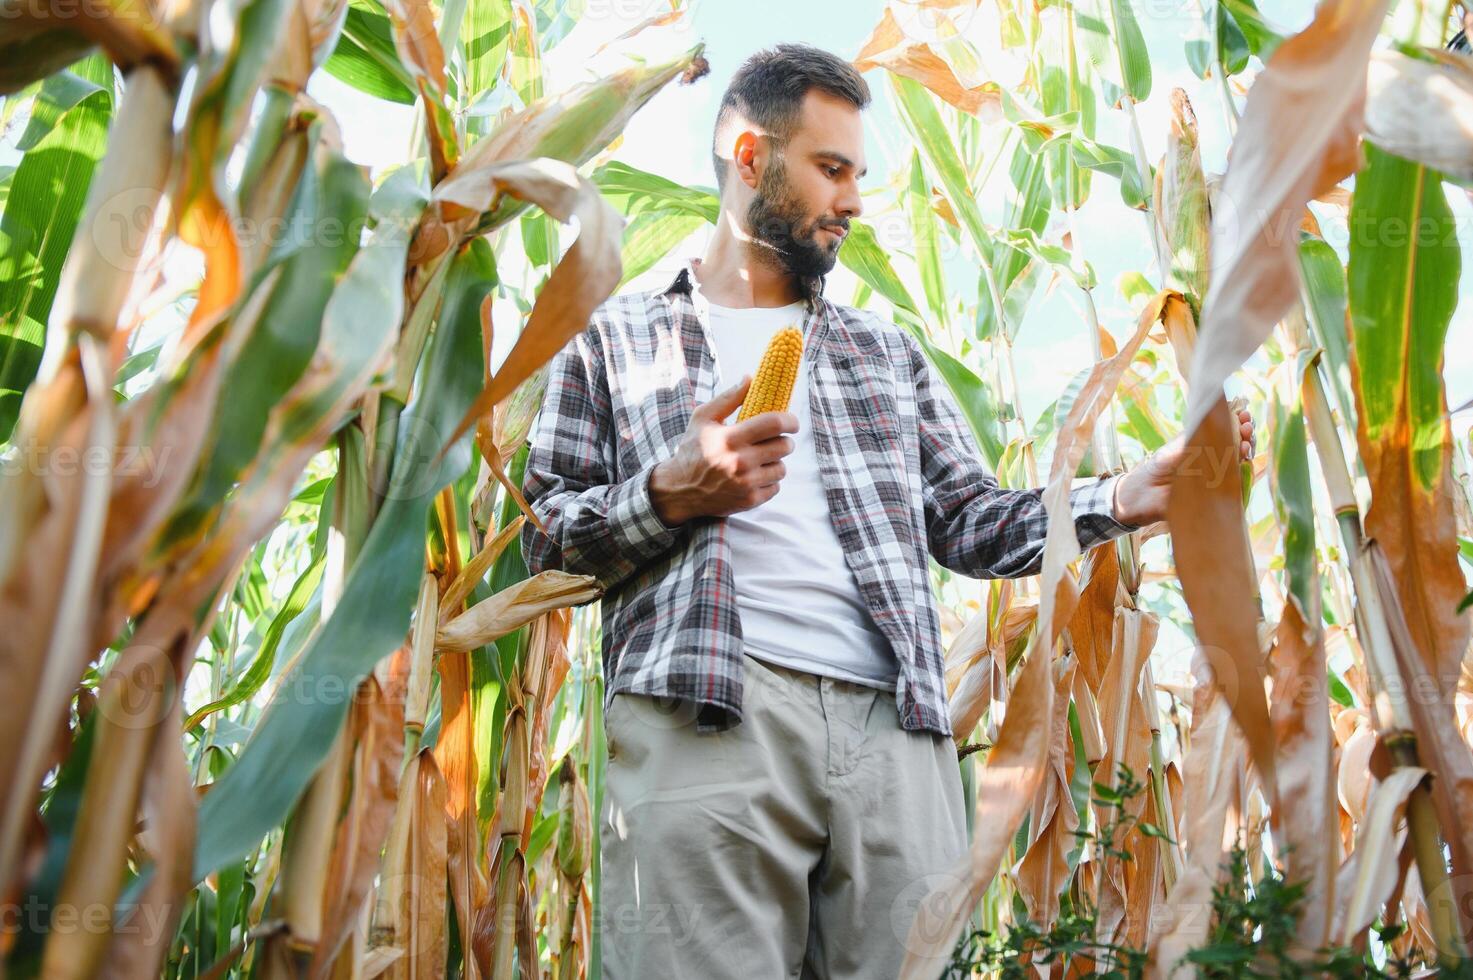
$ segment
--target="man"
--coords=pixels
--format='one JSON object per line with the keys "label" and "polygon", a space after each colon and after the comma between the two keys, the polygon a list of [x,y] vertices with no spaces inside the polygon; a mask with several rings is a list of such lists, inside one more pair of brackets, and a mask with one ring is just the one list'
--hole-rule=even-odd
{"label": "man", "polygon": [[[721,101],[713,148],[721,200],[719,224],[703,259],[689,261],[667,288],[613,297],[554,362],[526,467],[525,494],[550,534],[526,527],[521,541],[532,573],[560,567],[601,581],[609,765],[601,821],[603,975],[614,978],[896,977],[916,905],[939,875],[961,869],[966,842],[962,789],[948,716],[937,610],[929,586],[927,554],[955,572],[978,577],[1023,577],[1039,569],[1047,520],[1039,491],[1003,490],[980,461],[974,437],[912,336],[872,314],[824,299],[821,288],[861,204],[858,182],[865,174],[861,112],[870,100],[865,81],[846,61],[814,48],[785,44],[743,63]],[[1085,548],[1161,518],[1180,439],[1134,472],[1075,489],[1071,508]],[[730,423],[770,336],[789,323],[801,327],[806,342],[789,409]],[[1242,452],[1249,453],[1253,426],[1244,415]]]}

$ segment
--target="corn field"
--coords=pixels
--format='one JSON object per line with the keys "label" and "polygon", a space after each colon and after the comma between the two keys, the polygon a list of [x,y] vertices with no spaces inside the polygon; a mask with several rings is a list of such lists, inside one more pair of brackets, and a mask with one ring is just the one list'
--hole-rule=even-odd
{"label": "corn field", "polygon": [[[532,514],[519,487],[548,364],[606,299],[717,220],[717,193],[621,161],[623,130],[656,94],[749,53],[698,43],[561,91],[544,91],[543,61],[585,8],[574,0],[3,0],[0,29],[0,241],[0,975],[19,977],[600,977],[597,822],[605,761],[598,581],[556,570],[530,577],[516,541]],[[1459,283],[1473,173],[1473,73],[1463,1],[1324,0],[1298,31],[1278,25],[1251,0],[1199,0],[1197,33],[1172,52],[1150,49],[1129,0],[891,0],[854,60],[902,123],[907,162],[872,189],[839,254],[858,291],[839,300],[878,310],[918,338],[1004,487],[1044,487],[1051,520],[1043,572],[1030,580],[973,582],[932,563],[972,845],[964,866],[906,904],[905,977],[1463,975],[1473,930],[1473,670],[1468,623],[1473,547],[1468,448],[1456,440],[1442,373],[1453,325],[1473,326]],[[1081,555],[1067,506],[1070,479],[1135,464],[1182,429],[1192,462],[1175,474],[1167,520]],[[1015,349],[1028,310],[1064,295],[1094,359],[1037,417],[1024,417]],[[315,72],[417,113],[413,152],[377,178],[347,157],[338,119],[306,90]],[[1113,284],[1098,280],[1076,222],[1085,207],[1107,208],[1149,263]],[[1151,64],[1183,60],[1217,92],[1206,105],[1153,84]],[[1239,468],[1225,387],[1259,422],[1260,452]],[[664,1],[622,38],[666,31],[693,11]],[[1204,170],[1201,140],[1231,144],[1225,173]],[[1137,105],[1170,105],[1164,131],[1144,131]]]}

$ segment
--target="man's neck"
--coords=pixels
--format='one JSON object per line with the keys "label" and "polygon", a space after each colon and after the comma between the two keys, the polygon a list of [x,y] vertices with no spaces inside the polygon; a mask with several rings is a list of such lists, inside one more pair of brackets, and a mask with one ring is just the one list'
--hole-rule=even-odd
{"label": "man's neck", "polygon": [[723,210],[720,221],[703,258],[693,262],[693,271],[702,292],[710,303],[733,308],[766,307],[781,307],[803,300],[803,295],[796,277],[765,262],[753,253],[750,238],[736,232],[730,212]]}

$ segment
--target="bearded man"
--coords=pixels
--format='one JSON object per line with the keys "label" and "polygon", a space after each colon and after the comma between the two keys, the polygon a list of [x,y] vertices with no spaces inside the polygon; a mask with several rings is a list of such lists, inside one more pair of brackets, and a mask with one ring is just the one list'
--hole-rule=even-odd
{"label": "bearded man", "polygon": [[[554,361],[526,466],[524,494],[549,533],[525,526],[521,543],[532,574],[556,567],[600,581],[608,770],[600,822],[602,951],[607,978],[894,978],[919,902],[948,874],[963,873],[967,845],[962,786],[948,714],[938,614],[929,584],[928,555],[958,574],[982,578],[1034,575],[1041,565],[1047,521],[1040,490],[1000,489],[951,396],[912,335],[881,317],[825,298],[823,284],[862,206],[859,183],[866,172],[861,112],[871,100],[866,83],[846,60],[810,46],[785,45],[755,54],[738,69],[720,104],[712,148],[721,202],[719,222],[703,258],[687,260],[668,286],[611,297]],[[1072,515],[1085,549],[1163,518],[1170,473],[1184,452],[1180,436],[1139,468],[1071,490]],[[770,338],[790,324],[800,329],[805,343],[789,409],[732,422]],[[1243,413],[1241,455],[1251,452],[1253,424]]]}

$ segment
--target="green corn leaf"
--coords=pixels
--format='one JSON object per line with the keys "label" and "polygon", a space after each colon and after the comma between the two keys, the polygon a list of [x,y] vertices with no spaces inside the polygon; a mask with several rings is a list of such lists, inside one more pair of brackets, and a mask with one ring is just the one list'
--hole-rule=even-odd
{"label": "green corn leaf", "polygon": [[45,343],[47,322],[65,257],[77,229],[93,172],[105,152],[108,127],[113,107],[112,66],[99,55],[93,55],[74,66],[74,70],[48,79],[33,104],[33,116],[21,140],[29,147],[11,174],[4,212],[0,217],[0,441],[8,438],[13,428],[22,394],[36,373]]}
{"label": "green corn leaf", "polygon": [[652,268],[673,249],[707,224],[704,218],[677,211],[649,211],[636,216],[624,229],[621,255],[623,266],[621,288],[640,275]]}
{"label": "green corn leaf", "polygon": [[497,86],[510,41],[512,10],[509,0],[467,0],[460,35],[460,43],[465,64],[464,101],[469,102]]}
{"label": "green corn leaf", "polygon": [[949,323],[949,306],[941,257],[938,223],[930,201],[929,185],[918,150],[912,152],[909,183],[905,195],[905,207],[910,221],[915,247],[915,257],[928,307],[944,327]]}
{"label": "green corn leaf", "polygon": [[1445,414],[1441,365],[1443,346],[1454,308],[1461,265],[1455,222],[1438,175],[1419,165],[1366,144],[1367,167],[1358,176],[1351,214],[1352,235],[1348,281],[1363,428],[1368,441],[1405,446],[1412,456],[1411,471],[1426,491],[1438,481],[1446,448],[1442,436]]}
{"label": "green corn leaf", "polygon": [[594,171],[591,178],[611,205],[630,218],[651,212],[676,212],[701,218],[714,225],[719,218],[719,201],[715,192],[707,188],[686,186],[615,160],[602,165]]}
{"label": "green corn leaf", "polygon": [[1093,289],[1098,283],[1092,267],[1086,262],[1081,269],[1076,269],[1073,264],[1074,259],[1070,252],[1061,246],[1042,242],[1033,230],[1010,229],[1005,233],[1004,240],[1014,249],[1059,271],[1082,289]]}
{"label": "green corn leaf", "polygon": [[1139,169],[1133,156],[1127,151],[1095,141],[1077,134],[1067,137],[1075,165],[1114,177],[1119,181],[1121,198],[1128,206],[1138,210],[1145,210],[1148,206],[1149,198],[1148,189],[1142,185]]}
{"label": "green corn leaf", "polygon": [[1300,268],[1307,304],[1305,312],[1316,342],[1323,346],[1325,353],[1325,365],[1336,393],[1338,403],[1350,428],[1354,429],[1356,407],[1350,393],[1352,389],[1351,356],[1346,318],[1347,290],[1345,267],[1332,247],[1322,239],[1306,238],[1301,242],[1299,250]]}
{"label": "green corn leaf", "polygon": [[317,559],[299,576],[277,614],[271,621],[264,639],[254,658],[236,683],[222,696],[196,709],[185,721],[183,728],[186,733],[212,714],[246,702],[255,696],[271,676],[276,660],[276,652],[289,625],[313,602],[317,601],[325,564],[321,559]]}
{"label": "green corn leaf", "polygon": [[862,221],[852,220],[839,251],[839,260],[863,281],[898,308],[919,316],[919,309],[880,246],[872,228]]}
{"label": "green corn leaf", "polygon": [[[1296,402],[1286,407],[1275,394],[1273,401],[1274,428],[1272,432],[1274,508],[1283,534],[1286,583],[1290,593],[1298,603],[1306,622],[1312,623],[1313,600],[1318,589],[1315,548],[1314,516],[1308,457],[1306,430],[1301,407]],[[1302,356],[1298,376],[1312,364],[1309,357]]]}
{"label": "green corn leaf", "polygon": [[393,43],[389,19],[385,14],[364,4],[351,3],[347,12],[342,31],[332,54],[323,66],[331,75],[367,94],[401,104],[412,105],[416,97],[413,79],[400,60]]}
{"label": "green corn leaf", "polygon": [[1247,38],[1234,16],[1219,2],[1215,8],[1215,37],[1218,59],[1226,74],[1230,76],[1243,72],[1247,67],[1252,50]]}
{"label": "green corn leaf", "polygon": [[959,221],[969,234],[980,255],[990,259],[992,252],[991,238],[983,221],[965,166],[930,93],[919,83],[891,73],[890,77],[897,105],[907,128],[933,172],[938,176]]}
{"label": "green corn leaf", "polygon": [[1253,0],[1218,0],[1220,6],[1244,40],[1250,52],[1265,62],[1269,60],[1278,46],[1284,39],[1284,35],[1271,28],[1262,17]]}
{"label": "green corn leaf", "polygon": [[1152,79],[1149,54],[1131,0],[1081,0],[1075,7],[1077,31],[1087,54],[1102,78],[1137,103],[1143,101],[1150,96]]}

